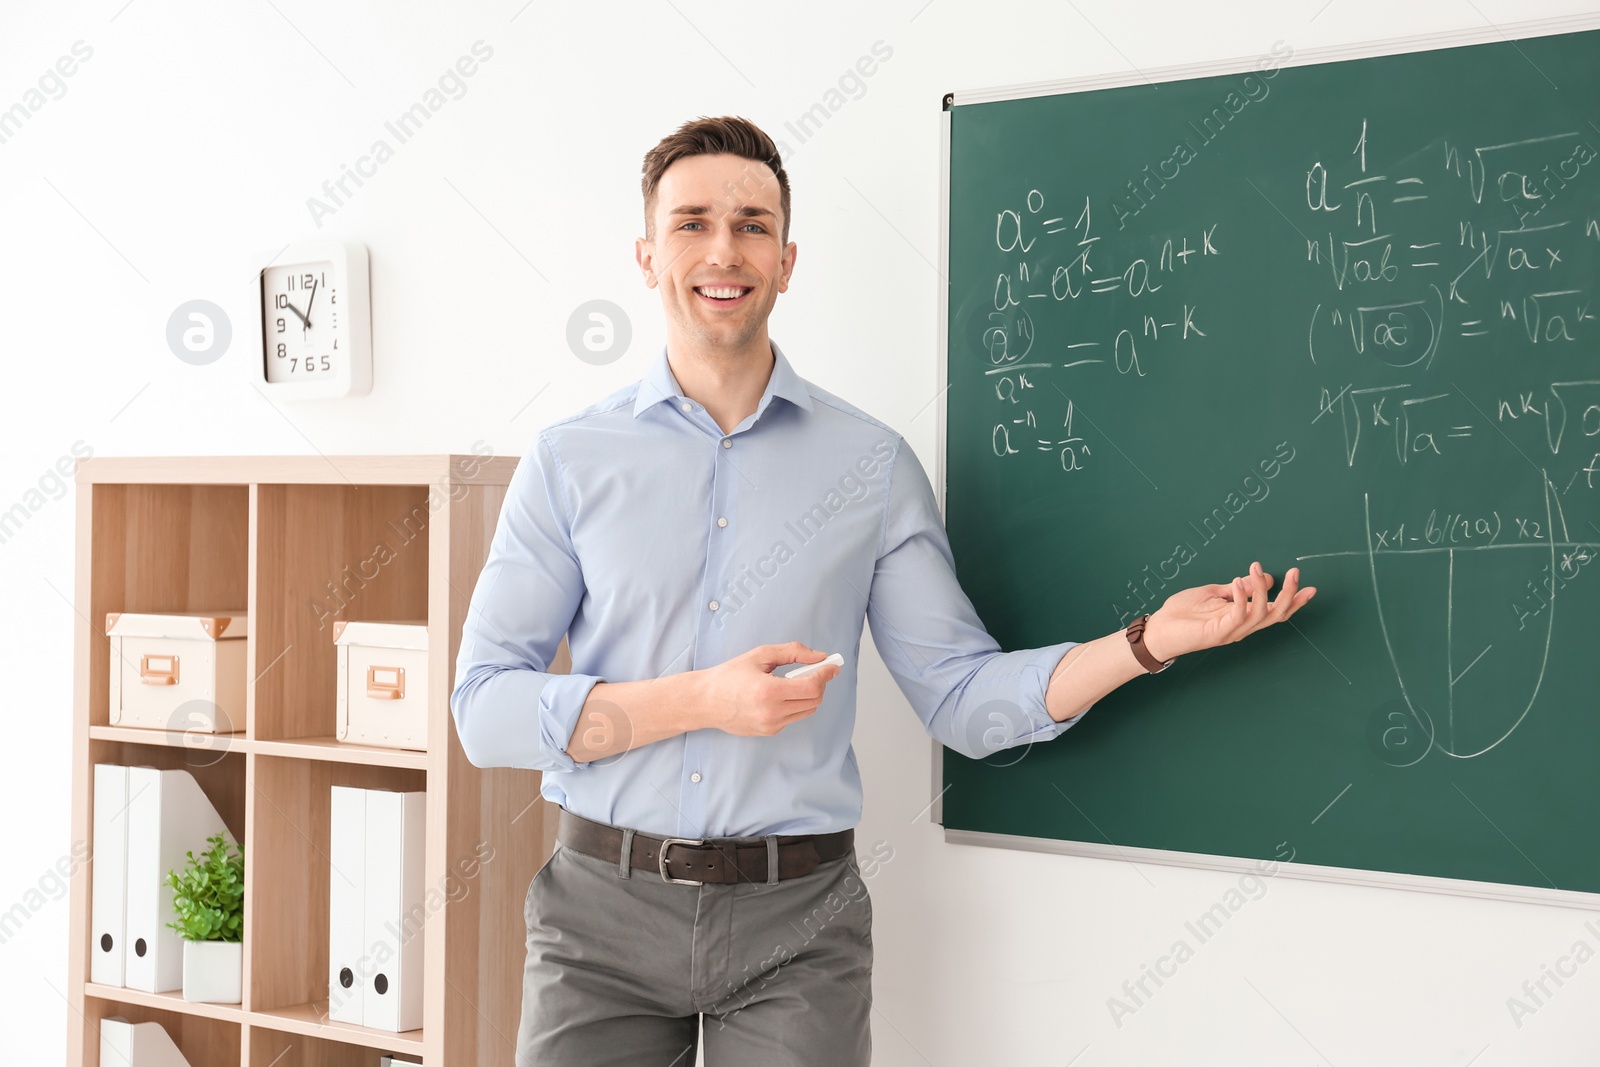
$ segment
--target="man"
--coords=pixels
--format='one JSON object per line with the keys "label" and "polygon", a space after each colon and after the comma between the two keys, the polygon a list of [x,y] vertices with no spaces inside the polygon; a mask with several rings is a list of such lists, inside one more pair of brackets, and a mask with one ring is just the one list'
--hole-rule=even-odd
{"label": "man", "polygon": [[[518,1065],[694,1064],[702,1014],[707,1064],[867,1064],[870,1050],[871,905],[852,844],[862,792],[851,740],[862,623],[930,735],[969,757],[1056,737],[1113,688],[1182,654],[1232,641],[1289,617],[1314,594],[1291,568],[1275,601],[1259,563],[1231,583],[1183,590],[1128,629],[1092,640],[1002,653],[960,589],[931,486],[915,454],[892,428],[799,377],[767,332],[767,318],[795,269],[788,180],[771,138],[742,118],[705,118],[684,124],[644,157],[645,235],[635,246],[645,284],[660,290],[668,337],[641,380],[542,430],[515,472],[463,632],[451,710],[471,762],[542,770],[542,797],[561,806],[557,850],[529,884],[524,1002],[518,1041]],[[818,662],[834,651],[844,660],[793,680],[773,673],[783,665]],[[571,673],[547,673],[563,633],[569,636]]]}

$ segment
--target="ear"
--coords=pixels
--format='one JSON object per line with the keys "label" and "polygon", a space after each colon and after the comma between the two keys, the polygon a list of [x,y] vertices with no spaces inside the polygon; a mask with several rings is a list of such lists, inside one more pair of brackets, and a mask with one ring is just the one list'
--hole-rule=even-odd
{"label": "ear", "polygon": [[641,237],[636,239],[636,259],[643,275],[647,287],[654,288],[658,283],[653,265],[654,243],[646,238]]}
{"label": "ear", "polygon": [[789,279],[794,269],[797,257],[797,246],[796,242],[790,242],[787,246],[781,261],[781,271],[778,286],[779,293],[787,291]]}

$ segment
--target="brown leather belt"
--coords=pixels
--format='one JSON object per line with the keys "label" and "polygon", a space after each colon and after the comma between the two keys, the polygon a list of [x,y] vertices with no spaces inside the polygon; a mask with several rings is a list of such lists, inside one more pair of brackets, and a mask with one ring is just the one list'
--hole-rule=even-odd
{"label": "brown leather belt", "polygon": [[[742,881],[768,884],[809,874],[821,863],[840,858],[853,852],[854,828],[818,835],[768,835],[762,840],[731,838],[690,839],[662,837],[586,819],[561,807],[556,838],[564,846],[595,858],[617,863],[623,878],[629,868],[658,873],[666,881],[685,885],[732,884]],[[624,842],[628,841],[629,867],[621,866]]]}

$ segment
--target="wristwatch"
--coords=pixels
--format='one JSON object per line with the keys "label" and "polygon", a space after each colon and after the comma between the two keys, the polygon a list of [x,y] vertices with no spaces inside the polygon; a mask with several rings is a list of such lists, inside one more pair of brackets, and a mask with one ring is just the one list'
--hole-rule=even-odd
{"label": "wristwatch", "polygon": [[1150,614],[1144,614],[1134,619],[1124,631],[1136,658],[1149,674],[1158,673],[1171,665],[1177,657],[1162,662],[1154,657],[1144,643],[1144,633]]}

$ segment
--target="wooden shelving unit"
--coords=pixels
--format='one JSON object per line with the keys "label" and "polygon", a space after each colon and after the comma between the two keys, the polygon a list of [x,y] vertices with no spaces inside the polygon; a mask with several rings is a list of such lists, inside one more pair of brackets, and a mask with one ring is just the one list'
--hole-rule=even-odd
{"label": "wooden shelving unit", "polygon": [[[246,855],[243,999],[240,1005],[190,1004],[177,992],[154,994],[89,983],[89,866],[79,867],[71,882],[68,1064],[97,1067],[100,1020],[112,1016],[162,1023],[195,1067],[376,1067],[383,1052],[411,1054],[432,1067],[511,1061],[520,1012],[525,897],[529,881],[554,847],[554,813],[539,800],[537,771],[475,768],[464,756],[448,706],[461,630],[516,459],[441,454],[437,456],[89,458],[78,467],[72,839],[91,841],[93,763],[114,762],[189,769],[221,814]],[[331,785],[427,791],[424,1028],[399,1034],[328,1021],[329,810]],[[244,605],[251,612],[246,728],[237,734],[213,736],[109,726],[107,612],[197,611]],[[430,726],[425,754],[335,741],[335,619],[398,620],[428,619]],[[570,667],[564,641],[552,670]]]}

